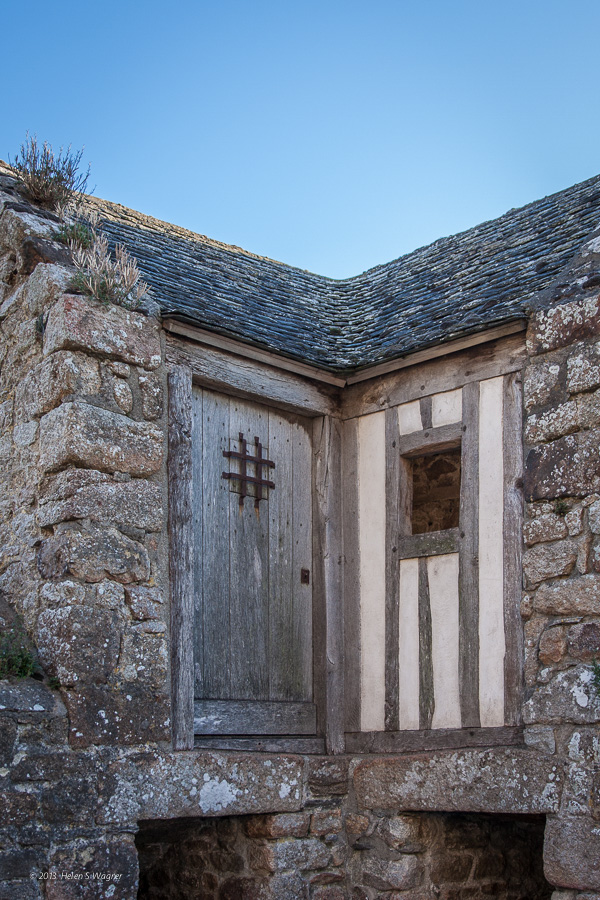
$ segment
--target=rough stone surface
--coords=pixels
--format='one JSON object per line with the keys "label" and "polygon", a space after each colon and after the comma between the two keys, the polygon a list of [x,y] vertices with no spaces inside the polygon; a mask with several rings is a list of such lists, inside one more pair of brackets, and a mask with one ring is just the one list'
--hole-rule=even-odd
{"label": "rough stone surface", "polygon": [[538,655],[541,662],[546,665],[559,662],[564,658],[567,649],[566,630],[564,626],[556,626],[545,630],[540,639],[539,646]]}
{"label": "rough stone surface", "polygon": [[553,513],[545,513],[526,522],[524,528],[524,534],[526,545],[531,546],[538,543],[558,540],[567,536],[568,530],[565,517],[557,515]]}
{"label": "rough stone surface", "polygon": [[582,890],[600,890],[600,828],[597,822],[587,817],[552,817],[547,820],[544,849],[544,865],[546,877],[550,883],[558,887]]}
{"label": "rough stone surface", "polygon": [[128,584],[125,589],[125,597],[133,618],[140,621],[158,618],[162,615],[162,605],[164,602],[164,597],[159,588],[140,585],[134,585]]}
{"label": "rough stone surface", "polygon": [[592,345],[584,345],[577,348],[569,357],[567,364],[567,388],[571,394],[590,390],[600,385],[600,356],[599,347],[597,343]]}
{"label": "rough stone surface", "polygon": [[540,361],[526,369],[523,388],[525,408],[528,412],[540,406],[551,405],[561,399],[562,393],[560,381],[561,371],[561,363],[553,358],[548,360]]}
{"label": "rough stone surface", "polygon": [[139,385],[142,401],[142,409],[145,420],[153,420],[158,418],[162,415],[163,407],[163,389],[160,379],[153,373],[140,373],[139,378]]}
{"label": "rough stone surface", "polygon": [[113,527],[104,527],[96,525],[82,526],[69,526],[42,542],[39,557],[39,569],[43,577],[55,579],[70,576],[89,582],[99,582],[108,577],[123,583],[147,580],[150,574],[150,566],[147,552],[141,544],[129,538]]}
{"label": "rough stone surface", "polygon": [[407,856],[397,860],[368,859],[364,862],[362,879],[364,884],[385,891],[393,889],[406,890],[416,887],[422,876],[422,871],[417,859],[411,856]]}
{"label": "rough stone surface", "polygon": [[578,666],[555,674],[547,684],[540,685],[530,699],[523,706],[523,716],[525,724],[571,722],[577,724],[591,723],[600,721],[600,697],[593,686],[593,674],[591,668]]}
{"label": "rough stone surface", "polygon": [[533,726],[524,729],[524,741],[527,746],[542,752],[552,755],[556,752],[556,742],[554,732],[552,728],[545,726]]}
{"label": "rough stone surface", "polygon": [[593,337],[598,334],[600,326],[600,301],[598,297],[593,297],[537,311],[530,320],[527,338],[528,350],[532,355],[570,345],[578,341]]}
{"label": "rough stone surface", "polygon": [[600,434],[596,428],[588,432],[582,432],[564,437],[530,450],[526,457],[524,482],[526,500],[553,499],[570,496],[581,497],[600,490]]}
{"label": "rough stone surface", "polygon": [[600,615],[600,576],[596,574],[587,574],[575,578],[542,584],[538,589],[535,596],[534,605],[536,610],[547,615]]}
{"label": "rough stone surface", "polygon": [[122,415],[78,401],[66,403],[42,417],[40,427],[41,457],[48,472],[72,464],[108,472],[123,472],[131,475],[146,476],[157,472],[161,465],[163,453],[163,433],[155,424],[136,422]]}
{"label": "rough stone surface", "polygon": [[[51,855],[50,872],[56,873],[56,879],[48,882],[46,896],[48,900],[109,900],[130,900],[136,895],[138,883],[138,871],[137,854],[132,836],[124,834],[115,836],[105,841],[78,841],[69,849],[57,848]],[[73,872],[74,878],[60,877]]]}
{"label": "rough stone surface", "polygon": [[43,527],[74,519],[88,518],[101,522],[112,522],[116,524],[130,526],[149,531],[160,531],[164,523],[161,485],[144,480],[118,481],[106,474],[94,470],[69,468],[55,475],[47,477],[41,485],[38,521]]}
{"label": "rough stone surface", "polygon": [[514,812],[551,812],[557,810],[561,791],[561,777],[556,762],[547,758],[540,761],[533,752],[514,750],[474,751],[470,750],[440,751],[426,755],[370,760],[359,763],[354,774],[354,783],[359,807],[386,809],[394,807],[410,810],[484,811],[501,813]]}
{"label": "rough stone surface", "polygon": [[135,684],[128,684],[125,690],[112,689],[89,684],[80,689],[66,692],[65,701],[70,720],[69,741],[73,748],[83,748],[95,745],[102,746],[131,746],[139,743],[141,734],[147,743],[167,740],[169,736],[169,723],[170,705],[165,695],[157,691],[153,693]]}
{"label": "rough stone surface", "polygon": [[246,822],[246,832],[249,837],[258,838],[307,837],[311,819],[309,812],[300,813],[286,813],[275,815],[254,816]]}
{"label": "rough stone surface", "polygon": [[121,635],[120,621],[116,613],[109,610],[100,610],[85,606],[67,606],[60,609],[42,611],[38,619],[37,638],[37,648],[43,665],[56,676],[63,687],[72,687],[80,682],[96,684],[106,683],[117,665]]}
{"label": "rough stone surface", "polygon": [[543,442],[555,439],[578,430],[579,420],[577,403],[571,400],[553,409],[548,410],[538,415],[532,415],[527,419],[525,431],[525,440],[529,443]]}
{"label": "rough stone surface", "polygon": [[19,385],[16,395],[16,407],[22,418],[39,417],[54,408],[66,398],[74,395],[83,396],[94,396],[100,391],[101,383],[98,361],[79,352],[61,351],[51,355],[32,370]]}
{"label": "rough stone surface", "polygon": [[133,408],[133,395],[130,387],[124,380],[119,379],[114,381],[113,390],[113,394],[115,401],[119,407],[125,414],[129,414]]}
{"label": "rough stone surface", "polygon": [[590,662],[600,657],[600,624],[596,622],[587,622],[578,624],[570,628],[567,635],[568,643],[568,651],[570,656],[576,659]]}
{"label": "rough stone surface", "polygon": [[597,535],[600,534],[600,501],[596,501],[590,505],[588,511],[588,518],[591,532]]}
{"label": "rough stone surface", "polygon": [[541,544],[527,550],[523,559],[523,567],[529,587],[534,586],[547,579],[570,574],[574,567],[578,553],[577,543],[566,540],[549,544]]}
{"label": "rough stone surface", "polygon": [[148,752],[126,754],[104,769],[103,776],[101,821],[106,824],[134,823],[140,819],[171,818],[253,814],[268,809],[280,812],[299,811],[302,806],[302,760],[296,757],[207,753],[198,754],[193,752],[166,754]]}
{"label": "rough stone surface", "polygon": [[161,364],[161,352],[158,326],[146,317],[114,305],[106,306],[84,297],[67,295],[58,300],[50,309],[44,335],[44,351],[46,355],[60,349],[80,349],[149,369],[155,369]]}

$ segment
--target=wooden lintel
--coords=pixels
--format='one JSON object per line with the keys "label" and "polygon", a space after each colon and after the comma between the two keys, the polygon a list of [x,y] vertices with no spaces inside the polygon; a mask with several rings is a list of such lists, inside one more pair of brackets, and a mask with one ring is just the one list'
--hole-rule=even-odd
{"label": "wooden lintel", "polygon": [[479,333],[468,335],[463,338],[439,344],[408,355],[402,358],[391,360],[387,363],[377,364],[348,376],[346,380],[347,385],[352,385],[394,372],[400,369],[438,358],[491,341],[523,331],[526,327],[526,322],[523,318]]}
{"label": "wooden lintel", "polygon": [[[492,332],[486,332],[487,343],[465,348],[451,355],[419,361],[410,356],[411,366],[357,383],[348,383],[342,394],[342,405],[341,414],[343,419],[358,417],[410,402],[439,393],[459,388],[470,383],[522,370],[525,363],[525,340],[521,330],[517,333],[499,338]],[[451,345],[442,345],[449,354]]]}
{"label": "wooden lintel", "polygon": [[172,318],[164,318],[163,323],[164,329],[171,334],[181,336],[197,343],[294,373],[321,383],[341,388],[372,380],[408,367],[447,356],[451,354],[522,332],[526,327],[526,319],[516,320],[503,325],[430,347],[387,362],[370,366],[357,372],[341,375],[251,345]]}
{"label": "wooden lintel", "polygon": [[185,365],[190,369],[195,384],[227,394],[258,402],[306,416],[339,415],[339,405],[338,390],[330,385],[320,384],[294,373],[216,348],[193,343],[167,334],[166,347],[166,360],[169,365]]}
{"label": "wooden lintel", "polygon": [[163,319],[163,326],[168,332],[185,337],[198,343],[224,350],[230,353],[270,365],[327,384],[339,387],[345,386],[346,378],[327,371],[250,345],[197,327],[174,319]]}
{"label": "wooden lintel", "polygon": [[453,528],[439,531],[403,536],[398,539],[397,559],[406,559],[437,556],[459,551],[459,528]]}
{"label": "wooden lintel", "polygon": [[462,434],[462,424],[458,422],[397,437],[398,454],[405,457],[423,456],[454,448],[460,445]]}

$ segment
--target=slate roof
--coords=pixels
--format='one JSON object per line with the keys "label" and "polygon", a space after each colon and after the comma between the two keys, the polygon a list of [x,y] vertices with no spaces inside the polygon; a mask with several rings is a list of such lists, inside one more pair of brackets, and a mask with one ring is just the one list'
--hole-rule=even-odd
{"label": "slate roof", "polygon": [[417,350],[521,318],[527,305],[552,283],[581,246],[600,225],[600,175],[459,234],[448,237],[350,279],[338,280],[318,276],[210,239],[106,201],[94,200],[110,238],[124,243],[135,256],[164,314],[186,320],[208,329],[335,372],[342,372],[404,356]]}

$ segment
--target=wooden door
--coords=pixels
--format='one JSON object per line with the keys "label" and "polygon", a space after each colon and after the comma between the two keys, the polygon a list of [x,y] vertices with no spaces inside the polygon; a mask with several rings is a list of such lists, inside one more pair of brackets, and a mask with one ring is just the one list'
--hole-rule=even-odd
{"label": "wooden door", "polygon": [[312,454],[310,421],[258,404],[199,388],[193,393],[193,461],[195,628],[195,733],[216,735],[315,734],[316,720],[312,683]]}

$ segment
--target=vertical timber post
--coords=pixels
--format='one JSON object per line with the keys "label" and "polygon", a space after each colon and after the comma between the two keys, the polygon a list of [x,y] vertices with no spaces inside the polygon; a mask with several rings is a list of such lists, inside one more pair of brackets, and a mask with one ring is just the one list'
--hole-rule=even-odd
{"label": "vertical timber post", "polygon": [[323,711],[326,752],[332,754],[343,753],[345,749],[344,738],[344,650],[343,646],[344,624],[342,602],[343,573],[341,531],[341,472],[342,428],[340,419],[327,416],[314,420],[314,511],[313,520],[316,614],[315,619],[315,640],[323,625],[324,641],[315,644],[316,672],[315,684],[319,708]]}
{"label": "vertical timber post", "polygon": [[187,367],[176,366],[168,374],[168,422],[169,559],[171,594],[172,694],[172,724],[173,746],[175,750],[193,749],[194,740],[194,670],[193,645],[194,613],[192,493],[192,381],[191,372]]}

